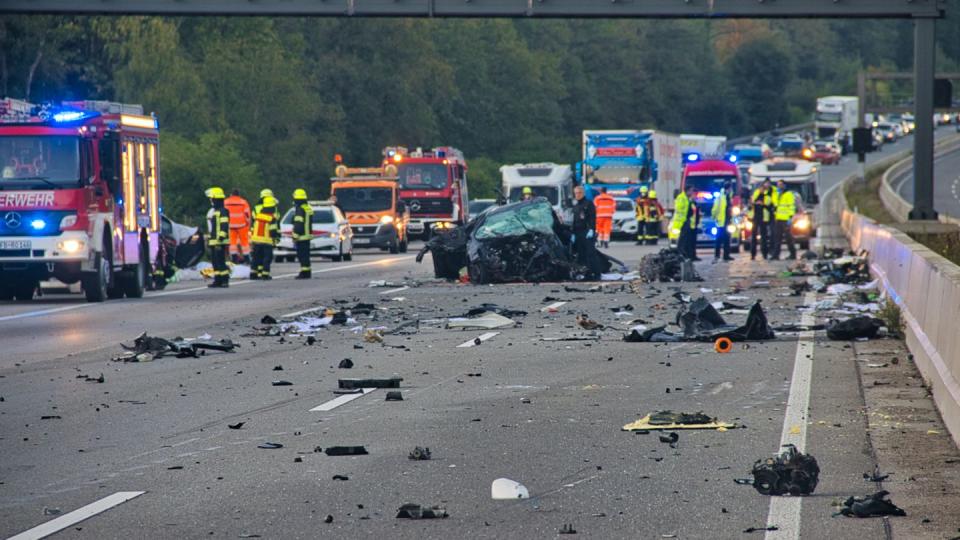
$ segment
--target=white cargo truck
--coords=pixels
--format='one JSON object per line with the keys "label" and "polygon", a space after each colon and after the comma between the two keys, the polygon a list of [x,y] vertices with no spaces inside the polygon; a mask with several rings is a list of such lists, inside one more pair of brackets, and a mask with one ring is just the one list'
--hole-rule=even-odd
{"label": "white cargo truck", "polygon": [[817,139],[831,139],[840,144],[844,155],[852,149],[852,130],[858,126],[859,114],[859,102],[856,96],[829,96],[818,98],[816,104],[815,128]]}

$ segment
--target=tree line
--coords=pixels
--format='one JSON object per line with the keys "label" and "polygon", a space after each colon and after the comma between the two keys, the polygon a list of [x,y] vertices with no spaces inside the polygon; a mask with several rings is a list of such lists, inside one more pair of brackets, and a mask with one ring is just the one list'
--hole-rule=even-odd
{"label": "tree line", "polygon": [[[582,129],[645,128],[735,136],[810,120],[817,95],[855,93],[858,69],[905,70],[912,69],[912,26],[906,21],[838,20],[605,20],[210,18],[16,16],[0,18],[0,95],[32,100],[105,99],[142,104],[160,118],[164,211],[173,218],[197,224],[205,206],[202,189],[210,185],[239,189],[252,199],[262,187],[272,187],[286,204],[293,188],[303,186],[316,198],[327,195],[335,152],[358,166],[377,163],[383,146],[455,146],[466,152],[472,197],[492,197],[500,164],[537,161],[576,162]],[[945,70],[960,65],[960,0],[948,1],[948,18],[938,22],[938,68]]]}

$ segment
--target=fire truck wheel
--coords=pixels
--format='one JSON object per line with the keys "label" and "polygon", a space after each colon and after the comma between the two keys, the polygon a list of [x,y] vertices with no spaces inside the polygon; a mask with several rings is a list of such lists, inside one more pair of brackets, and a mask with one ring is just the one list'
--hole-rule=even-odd
{"label": "fire truck wheel", "polygon": [[8,283],[0,281],[0,301],[8,301],[13,300],[14,296],[14,292],[12,286]]}
{"label": "fire truck wheel", "polygon": [[140,255],[137,265],[124,273],[122,282],[124,294],[129,298],[142,298],[146,287],[147,265],[149,258],[149,252],[145,244],[141,244]]}
{"label": "fire truck wheel", "polygon": [[82,286],[87,302],[103,302],[109,295],[110,288],[108,288],[110,267],[108,261],[99,253],[95,254],[94,266],[97,270],[93,272],[84,272],[81,278]]}
{"label": "fire truck wheel", "polygon": [[391,242],[389,248],[389,252],[392,254],[397,254],[399,251],[399,245],[400,243],[398,235],[397,236],[396,233],[394,238]]}

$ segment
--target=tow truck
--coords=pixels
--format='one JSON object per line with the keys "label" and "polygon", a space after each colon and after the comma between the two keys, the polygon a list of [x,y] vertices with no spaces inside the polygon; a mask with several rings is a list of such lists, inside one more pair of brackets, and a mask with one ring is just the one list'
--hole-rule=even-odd
{"label": "tow truck", "polygon": [[[819,202],[820,167],[817,163],[801,159],[776,158],[751,165],[749,172],[751,184],[749,188],[750,194],[761,183],[768,178],[775,187],[779,180],[783,180],[787,188],[795,193],[802,209],[795,215],[791,225],[791,231],[795,240],[803,250],[809,249],[811,239],[816,236],[817,224],[815,219],[817,206]],[[743,229],[742,243],[749,248],[750,244],[750,236],[753,225],[748,213]]]}
{"label": "tow truck", "polygon": [[32,300],[40,281],[54,278],[68,285],[80,282],[87,300],[93,303],[120,297],[140,298],[145,293],[160,244],[161,215],[158,120],[153,115],[144,115],[142,106],[103,101],[72,101],[38,104],[7,98],[0,100],[0,280],[0,299]]}
{"label": "tow truck", "polygon": [[402,146],[390,146],[383,150],[383,166],[392,165],[396,168],[401,198],[410,210],[409,233],[428,239],[433,227],[447,229],[468,222],[469,200],[467,185],[467,164],[462,151],[452,147],[438,147],[428,150],[417,148],[412,151]]}
{"label": "tow truck", "polygon": [[408,246],[408,227],[410,220],[410,212],[405,203],[400,198],[400,192],[396,165],[390,164],[380,167],[351,168],[341,164],[334,169],[336,176],[331,179],[331,194],[336,196],[337,204],[345,214],[352,231],[352,247],[357,248],[374,247],[392,253],[406,253]]}

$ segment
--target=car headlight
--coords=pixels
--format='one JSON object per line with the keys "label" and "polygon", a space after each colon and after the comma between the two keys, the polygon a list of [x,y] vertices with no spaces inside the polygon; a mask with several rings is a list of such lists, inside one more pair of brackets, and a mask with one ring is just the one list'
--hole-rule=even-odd
{"label": "car headlight", "polygon": [[394,217],[390,215],[384,215],[379,220],[381,224],[386,224],[393,223],[394,219]]}
{"label": "car headlight", "polygon": [[74,239],[69,239],[58,242],[57,247],[60,250],[67,253],[74,253],[78,252],[82,250],[84,246],[84,242],[82,240]]}
{"label": "car headlight", "polygon": [[808,230],[811,224],[809,218],[805,217],[802,217],[797,219],[794,223],[794,228],[801,230]]}
{"label": "car headlight", "polygon": [[753,227],[753,225],[752,221],[749,221],[749,220],[745,222],[744,226],[745,230],[750,231],[752,231]]}

